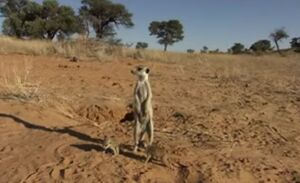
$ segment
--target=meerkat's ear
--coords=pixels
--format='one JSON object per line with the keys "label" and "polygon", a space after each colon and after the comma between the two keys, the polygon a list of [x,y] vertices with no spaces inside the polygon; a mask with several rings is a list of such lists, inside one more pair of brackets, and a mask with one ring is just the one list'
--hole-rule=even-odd
{"label": "meerkat's ear", "polygon": [[146,70],[147,75],[148,74],[150,73],[150,69],[148,67]]}

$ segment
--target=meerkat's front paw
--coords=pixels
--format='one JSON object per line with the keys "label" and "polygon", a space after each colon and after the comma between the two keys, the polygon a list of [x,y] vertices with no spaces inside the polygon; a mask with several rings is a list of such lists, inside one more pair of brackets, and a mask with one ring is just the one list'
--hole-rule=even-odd
{"label": "meerkat's front paw", "polygon": [[135,145],[133,149],[133,153],[137,153],[138,148],[139,147]]}

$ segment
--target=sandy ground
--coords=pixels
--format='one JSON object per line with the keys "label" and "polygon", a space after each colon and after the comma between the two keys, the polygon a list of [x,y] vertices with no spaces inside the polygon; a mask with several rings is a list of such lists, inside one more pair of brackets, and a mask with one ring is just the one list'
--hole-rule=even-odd
{"label": "sandy ground", "polygon": [[[288,69],[275,70],[272,75],[235,76],[218,74],[212,65],[205,63],[166,63],[126,60],[106,62],[84,62],[72,63],[63,58],[22,56],[18,55],[0,55],[0,82],[0,173],[0,182],[106,182],[149,182],[228,183],[239,182],[244,183],[269,182],[290,183],[300,182],[300,75],[291,74]],[[130,114],[130,106],[135,79],[130,73],[130,69],[139,64],[148,65],[151,69],[150,79],[152,84],[155,127],[155,141],[163,144],[170,163],[167,167],[155,162],[144,164],[145,156],[143,149],[136,154],[132,153],[133,135],[133,125]],[[120,142],[121,154],[115,157],[109,152],[103,152],[102,141],[105,135],[114,137]],[[8,83],[19,85],[15,80],[6,81],[22,72],[19,91],[11,91],[14,86],[8,87]],[[282,79],[277,81],[278,76],[284,76]],[[38,89],[32,93],[32,87]]]}

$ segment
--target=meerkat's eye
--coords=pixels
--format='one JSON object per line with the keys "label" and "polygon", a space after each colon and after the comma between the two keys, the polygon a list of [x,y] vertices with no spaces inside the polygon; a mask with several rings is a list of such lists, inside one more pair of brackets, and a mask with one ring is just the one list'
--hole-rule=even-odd
{"label": "meerkat's eye", "polygon": [[143,69],[141,67],[137,67],[137,71],[141,71]]}
{"label": "meerkat's eye", "polygon": [[148,67],[146,70],[147,75],[148,73],[149,75],[150,70]]}

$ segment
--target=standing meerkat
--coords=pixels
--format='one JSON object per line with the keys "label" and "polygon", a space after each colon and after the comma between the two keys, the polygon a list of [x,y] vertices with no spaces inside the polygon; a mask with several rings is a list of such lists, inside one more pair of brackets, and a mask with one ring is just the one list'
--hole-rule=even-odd
{"label": "standing meerkat", "polygon": [[110,137],[105,136],[104,140],[103,145],[105,152],[108,149],[112,150],[114,155],[118,155],[119,153],[119,146],[118,142],[114,139]]}
{"label": "standing meerkat", "polygon": [[134,147],[133,151],[137,153],[138,146],[139,144],[143,139],[146,132],[148,136],[148,144],[146,145],[151,145],[153,141],[154,136],[153,132],[154,132],[153,116],[152,101],[151,103],[152,97],[151,87],[148,78],[149,72],[150,74],[150,69],[147,67],[141,66],[139,66],[130,72],[133,74],[137,77],[137,81],[134,90],[134,100],[133,109],[135,122],[134,135]]}

